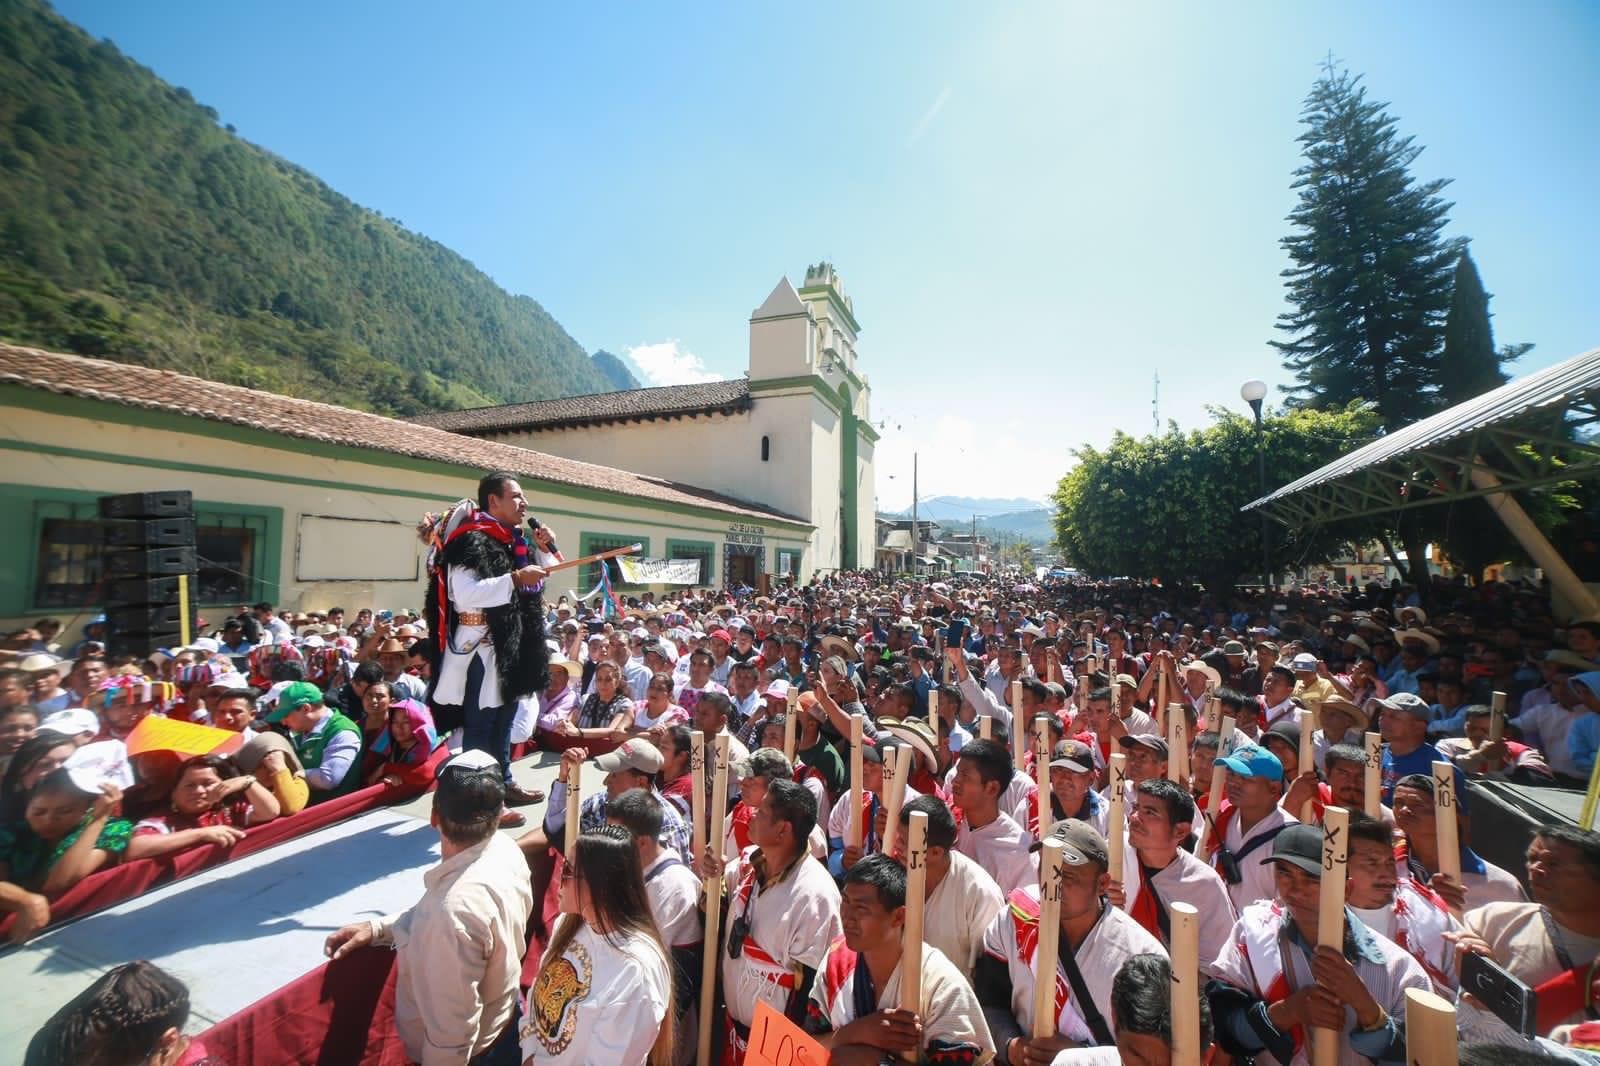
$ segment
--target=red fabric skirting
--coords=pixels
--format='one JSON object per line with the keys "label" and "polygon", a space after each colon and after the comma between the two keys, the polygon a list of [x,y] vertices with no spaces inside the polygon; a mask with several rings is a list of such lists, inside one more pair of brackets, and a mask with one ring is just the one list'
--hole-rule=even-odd
{"label": "red fabric skirting", "polygon": [[[230,847],[210,845],[192,848],[172,855],[126,863],[90,875],[51,902],[52,923],[88,914],[121,903],[160,885],[261,850],[380,807],[409,800],[433,786],[434,766],[448,754],[442,744],[428,763],[405,769],[400,784],[372,786],[247,830],[245,838]],[[16,917],[7,913],[0,922],[0,938],[7,934]]]}
{"label": "red fabric skirting", "polygon": [[280,1066],[405,1066],[409,1061],[394,1027],[396,955],[389,949],[365,948],[323,965],[215,1025],[199,1036],[213,1056],[234,1066],[268,1063]]}

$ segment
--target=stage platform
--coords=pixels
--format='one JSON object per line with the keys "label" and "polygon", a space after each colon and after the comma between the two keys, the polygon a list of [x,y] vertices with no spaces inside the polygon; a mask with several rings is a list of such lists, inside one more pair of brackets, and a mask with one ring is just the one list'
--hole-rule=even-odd
{"label": "stage platform", "polygon": [[[329,932],[349,922],[405,909],[422,895],[424,873],[438,862],[439,836],[428,823],[432,800],[429,792],[405,804],[373,811],[233,862],[217,866],[108,909],[52,928],[25,946],[0,953],[0,987],[9,989],[8,1010],[0,1016],[0,1066],[21,1064],[29,1038],[46,1019],[108,969],[125,962],[145,958],[181,977],[191,989],[192,1011],[187,1030],[196,1034],[323,964],[322,944]],[[535,753],[512,768],[519,785],[549,790],[559,760],[555,753]],[[532,827],[543,816],[544,804],[522,808]],[[586,773],[585,794],[602,788],[601,774]],[[527,829],[503,831],[516,837]]]}

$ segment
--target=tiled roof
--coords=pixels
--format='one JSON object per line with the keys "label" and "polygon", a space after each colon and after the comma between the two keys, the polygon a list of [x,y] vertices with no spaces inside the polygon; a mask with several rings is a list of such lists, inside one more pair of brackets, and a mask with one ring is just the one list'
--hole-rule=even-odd
{"label": "tiled roof", "polygon": [[463,434],[476,435],[525,430],[558,428],[612,422],[749,410],[751,400],[748,379],[739,378],[730,380],[628,390],[430,414],[416,417],[416,423]]}
{"label": "tiled roof", "polygon": [[648,502],[698,507],[734,515],[809,525],[802,518],[695,486],[555,456],[507,444],[471,438],[432,427],[312,401],[208,381],[169,371],[0,344],[0,383],[256,429],[292,438],[375,451],[484,470],[502,470],[530,479],[618,493]]}

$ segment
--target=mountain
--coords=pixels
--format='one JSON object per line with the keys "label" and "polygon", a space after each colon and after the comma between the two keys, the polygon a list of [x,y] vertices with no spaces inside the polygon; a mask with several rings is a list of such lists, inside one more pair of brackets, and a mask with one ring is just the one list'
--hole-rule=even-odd
{"label": "mountain", "polygon": [[[982,498],[959,496],[940,496],[921,500],[918,506],[918,518],[940,521],[970,521],[975,515],[979,518],[1016,512],[1037,510],[1046,507],[1043,501],[1024,498]],[[895,517],[910,517],[911,511],[907,509],[897,513]]]}
{"label": "mountain", "polygon": [[987,533],[993,540],[996,533],[1003,533],[1009,538],[1020,538],[1037,546],[1049,546],[1055,539],[1054,512],[1047,507],[989,516],[978,520],[977,525],[980,535]]}
{"label": "mountain", "polygon": [[612,391],[628,390],[641,388],[641,384],[621,358],[603,349],[597,351],[591,356],[592,362],[609,384]]}
{"label": "mountain", "polygon": [[507,293],[460,255],[337,193],[311,173],[237,137],[213,110],[120,53],[111,41],[96,41],[36,0],[0,1],[0,339],[178,370],[211,379],[402,415],[444,408],[613,390],[614,380],[535,299]]}

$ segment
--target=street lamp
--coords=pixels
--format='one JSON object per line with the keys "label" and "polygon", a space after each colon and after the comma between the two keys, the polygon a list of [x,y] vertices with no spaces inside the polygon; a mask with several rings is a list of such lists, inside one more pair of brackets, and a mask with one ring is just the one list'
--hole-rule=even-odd
{"label": "street lamp", "polygon": [[[1258,460],[1258,499],[1267,495],[1264,448],[1263,404],[1268,392],[1268,386],[1261,380],[1253,379],[1245,382],[1240,389],[1241,398],[1250,406],[1254,414]],[[1269,592],[1271,583],[1270,546],[1270,520],[1264,507],[1262,513],[1262,579],[1264,592]]]}

